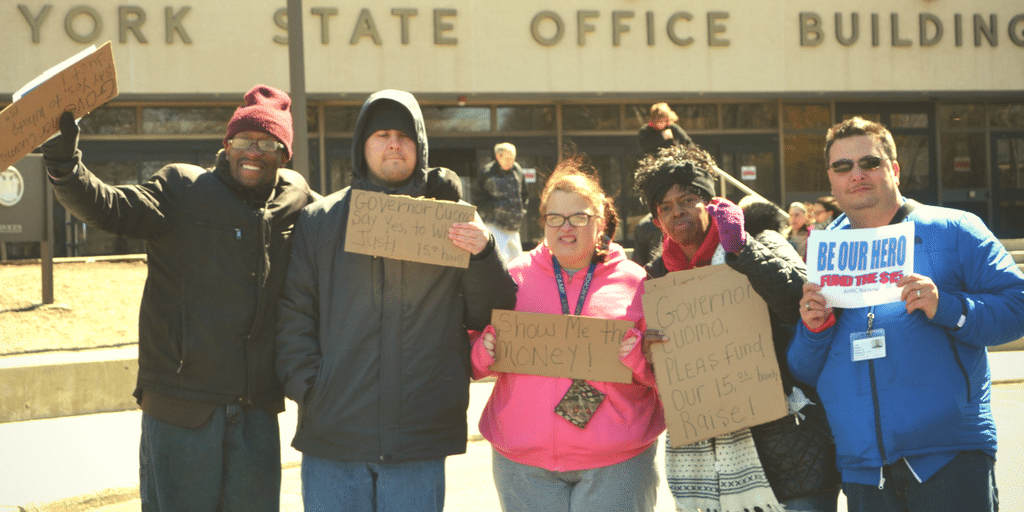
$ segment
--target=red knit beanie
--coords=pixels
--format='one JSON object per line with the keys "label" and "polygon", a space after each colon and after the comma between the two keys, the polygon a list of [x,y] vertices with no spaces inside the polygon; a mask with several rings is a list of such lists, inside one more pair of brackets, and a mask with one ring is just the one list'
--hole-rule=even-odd
{"label": "red knit beanie", "polygon": [[292,155],[293,127],[290,110],[291,100],[287,94],[275,88],[265,85],[257,85],[244,95],[244,106],[237,108],[229,123],[226,135],[224,139],[225,143],[235,135],[240,132],[250,131],[263,132],[273,136],[285,146],[286,160],[290,160]]}

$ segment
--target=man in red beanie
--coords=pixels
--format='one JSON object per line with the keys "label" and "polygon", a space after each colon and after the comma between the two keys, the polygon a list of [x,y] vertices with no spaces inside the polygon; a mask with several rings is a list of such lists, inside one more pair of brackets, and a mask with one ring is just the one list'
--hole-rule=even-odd
{"label": "man in red beanie", "polygon": [[211,171],[187,164],[169,164],[143,184],[113,187],[103,183],[85,168],[77,144],[79,129],[71,112],[65,112],[60,119],[61,134],[42,145],[45,164],[58,201],[88,225],[122,236],[146,240],[149,271],[140,309],[138,382],[134,394],[143,412],[140,454],[140,491],[143,511],[223,510],[278,511],[281,475],[278,413],[284,410],[284,393],[274,369],[274,342],[278,301],[290,252],[292,229],[300,210],[317,198],[300,174],[282,167],[291,157],[293,127],[288,94],[261,84],[245,94],[244,104],[235,111],[214,167]]}

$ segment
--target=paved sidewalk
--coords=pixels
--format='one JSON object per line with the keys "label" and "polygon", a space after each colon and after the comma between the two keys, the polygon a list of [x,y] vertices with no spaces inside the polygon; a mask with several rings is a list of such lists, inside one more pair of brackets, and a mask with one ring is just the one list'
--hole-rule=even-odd
{"label": "paved sidewalk", "polygon": [[[54,511],[92,511],[115,512],[137,510],[138,458],[141,412],[130,411],[0,424],[0,512],[27,510]],[[1020,385],[1007,387],[1006,383],[1024,383],[1024,352],[995,352],[990,354],[994,381],[1005,384],[996,390],[993,401],[1000,432],[1000,459],[997,471],[1004,510],[1024,510],[1024,484],[1019,476],[1024,472],[1024,436],[1016,426],[1022,415],[1024,396]],[[448,458],[446,510],[472,512],[499,510],[491,477],[489,442],[470,441],[467,454]],[[283,476],[282,507],[283,512],[302,511],[299,470],[300,454],[289,446],[295,427],[294,403],[289,410],[281,415]],[[479,439],[477,420],[494,384],[485,382],[471,384],[470,435]],[[662,477],[657,512],[674,511],[666,482]],[[659,447],[658,468],[662,467],[663,450]],[[845,502],[841,499],[840,512],[845,512]]]}

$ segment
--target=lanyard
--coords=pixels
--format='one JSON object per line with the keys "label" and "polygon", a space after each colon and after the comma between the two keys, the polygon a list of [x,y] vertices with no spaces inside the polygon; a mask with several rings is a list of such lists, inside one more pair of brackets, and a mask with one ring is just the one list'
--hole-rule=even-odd
{"label": "lanyard", "polygon": [[[562,269],[556,257],[552,254],[552,259],[556,281],[561,302],[563,314],[569,314],[569,309],[567,293],[562,274]],[[576,305],[576,310],[575,315],[581,315],[585,299],[596,267],[596,263],[592,262],[588,269],[586,277],[581,290],[580,296]]]}

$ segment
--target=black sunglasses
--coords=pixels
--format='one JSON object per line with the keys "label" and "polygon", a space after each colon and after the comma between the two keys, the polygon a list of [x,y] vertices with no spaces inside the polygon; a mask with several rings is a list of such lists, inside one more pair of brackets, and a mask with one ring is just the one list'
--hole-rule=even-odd
{"label": "black sunglasses", "polygon": [[[859,159],[856,163],[862,170],[872,170],[878,168],[881,164],[883,157],[868,155]],[[842,159],[831,163],[830,166],[831,170],[836,173],[845,173],[851,171],[855,165],[854,161],[847,159]]]}

